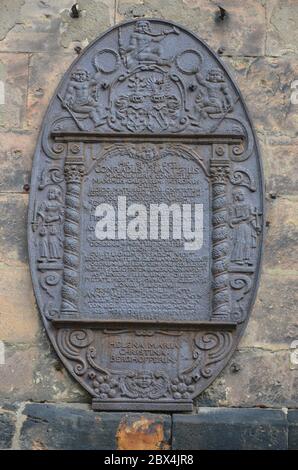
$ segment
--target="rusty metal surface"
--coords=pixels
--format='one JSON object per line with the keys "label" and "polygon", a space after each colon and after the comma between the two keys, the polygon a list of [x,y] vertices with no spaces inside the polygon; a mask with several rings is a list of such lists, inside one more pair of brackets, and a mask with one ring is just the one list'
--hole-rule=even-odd
{"label": "rusty metal surface", "polygon": [[[254,132],[239,90],[218,58],[201,40],[181,26],[160,19],[130,21],[110,29],[84,51],[64,76],[50,104],[43,123],[34,161],[28,230],[30,262],[35,295],[50,339],[63,363],[73,376],[93,396],[93,409],[191,411],[193,399],[209,385],[228,362],[247,323],[257,289],[263,228],[263,194],[260,158]],[[161,238],[159,233],[150,239],[148,226],[132,228],[133,236],[120,235],[118,219],[114,238],[102,240],[96,236],[99,204],[108,204],[120,212],[119,201],[125,202],[125,210],[133,204],[139,204],[138,210],[160,204],[201,207],[203,217],[202,242],[197,249],[185,249],[187,236]],[[197,222],[191,214],[191,224]]]}

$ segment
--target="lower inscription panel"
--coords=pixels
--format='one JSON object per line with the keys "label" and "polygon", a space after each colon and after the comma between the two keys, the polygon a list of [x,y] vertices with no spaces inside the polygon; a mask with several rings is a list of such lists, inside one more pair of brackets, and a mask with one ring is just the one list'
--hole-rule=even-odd
{"label": "lower inscription panel", "polygon": [[71,360],[74,374],[82,381],[93,397],[93,405],[95,409],[116,409],[125,403],[125,409],[141,409],[146,401],[146,409],[165,409],[185,410],[192,409],[192,400],[219,371],[224,360],[232,350],[232,333],[235,325],[215,325],[208,327],[191,327],[187,330],[178,330],[149,326],[139,329],[131,327],[121,329],[109,328],[89,329],[59,328],[57,335],[57,343],[61,354]]}

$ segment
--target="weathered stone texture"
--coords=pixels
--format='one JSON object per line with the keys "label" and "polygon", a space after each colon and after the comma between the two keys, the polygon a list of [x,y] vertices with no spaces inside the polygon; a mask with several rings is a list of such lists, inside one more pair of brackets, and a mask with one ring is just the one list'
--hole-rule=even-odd
{"label": "weathered stone texture", "polygon": [[291,96],[292,92],[291,85],[298,75],[298,63],[296,58],[291,56],[282,58],[260,57],[254,59],[248,58],[225,58],[225,62],[227,62],[232,69],[248,107],[256,129],[261,133],[267,132],[270,135],[290,135],[294,138],[296,133],[298,124],[298,118],[297,105],[291,103]]}
{"label": "weathered stone texture", "polygon": [[114,449],[123,450],[130,449],[150,450],[168,448],[171,431],[171,419],[168,415],[135,414],[128,417],[123,413],[95,413],[85,405],[60,406],[47,404],[28,404],[23,411],[25,417],[20,434],[20,449],[52,450],[50,449],[105,450]]}
{"label": "weathered stone texture", "polygon": [[296,410],[289,410],[288,415],[289,428],[288,441],[288,446],[289,450],[298,450],[298,411]]}
{"label": "weathered stone texture", "polygon": [[114,14],[115,0],[86,0],[79,5],[80,11],[79,18],[73,20],[66,9],[62,14],[62,22],[61,27],[62,31],[61,38],[61,44],[64,48],[68,47],[71,43],[79,43],[84,47],[91,41],[95,39],[98,35],[112,25],[114,21]]}
{"label": "weathered stone texture", "polygon": [[15,423],[16,421],[15,416],[13,413],[5,411],[4,410],[0,408],[0,450],[12,448],[11,447],[13,442],[13,438],[15,431]]}
{"label": "weathered stone texture", "polygon": [[80,3],[80,14],[79,18],[72,18],[70,15],[70,8],[75,2],[72,0],[55,0],[47,1],[25,0],[10,1],[6,0],[4,10],[4,17],[1,10],[0,29],[0,51],[27,52],[55,52],[69,48],[71,51],[77,45],[84,47],[100,33],[112,25],[114,17],[114,10],[115,0],[86,0]]}
{"label": "weathered stone texture", "polygon": [[268,55],[277,56],[285,54],[297,54],[298,33],[297,29],[298,17],[298,4],[296,0],[266,0],[267,10],[267,37],[266,52]]}
{"label": "weathered stone texture", "polygon": [[297,149],[298,141],[297,137],[291,137],[287,135],[277,135],[260,135],[261,150],[263,157],[263,161],[266,179],[266,188],[270,198],[274,199],[279,196],[288,195],[293,195],[297,194],[298,180],[298,170]]}
{"label": "weathered stone texture", "polygon": [[297,449],[297,411],[250,408],[216,408],[202,407],[193,415],[175,415],[140,413],[94,413],[87,404],[56,404],[16,402],[12,403],[3,402],[0,411],[0,449],[47,450],[166,450],[170,447],[175,450],[212,450],[216,449],[251,450],[276,450]]}
{"label": "weathered stone texture", "polygon": [[179,415],[175,415],[173,419],[173,449],[194,450],[256,450],[260,449],[267,450],[283,450],[287,449],[287,420],[285,415],[282,411],[276,410],[271,410],[250,409],[246,410],[225,408],[214,410],[206,408],[201,408],[196,416]]}
{"label": "weathered stone texture", "polygon": [[0,128],[13,129],[22,127],[25,118],[27,89],[28,83],[28,54],[0,54],[0,80],[4,85],[4,102],[0,101]]}
{"label": "weathered stone texture", "polygon": [[56,355],[49,346],[46,338],[43,336],[37,338],[34,344],[23,343],[15,344],[11,344],[5,341],[5,364],[1,365],[0,400],[9,400],[32,401],[79,402],[88,402],[89,399],[84,392],[78,385],[74,384],[68,373],[65,369],[60,367]]}
{"label": "weathered stone texture", "polygon": [[208,0],[173,0],[169,1],[151,0],[119,0],[117,12],[117,21],[138,17],[158,17],[178,22],[188,27],[206,41],[210,46],[216,50],[220,48],[228,55],[235,55],[258,56],[264,54],[266,25],[265,18],[265,9],[262,1],[256,0],[249,0],[245,2],[245,15],[243,5],[238,0],[222,0],[219,5],[227,11],[225,16],[222,21],[219,16],[220,12],[216,2],[212,2]]}
{"label": "weathered stone texture", "polygon": [[26,126],[30,129],[40,129],[42,119],[51,98],[60,80],[68,66],[72,63],[77,54],[73,53],[71,54],[36,54],[31,58],[29,66],[28,100],[27,105],[27,119]]}
{"label": "weathered stone texture", "polygon": [[297,406],[297,395],[298,377],[297,370],[292,370],[290,366],[290,354],[288,349],[272,351],[269,347],[257,347],[255,348],[243,348],[236,352],[229,364],[220,375],[207,390],[200,395],[196,401],[198,406],[214,406],[263,407],[272,407],[276,408]]}
{"label": "weathered stone texture", "polygon": [[27,189],[26,185],[30,182],[30,178],[33,154],[35,145],[36,133],[25,131],[8,131],[0,131],[0,139],[1,143],[0,152],[0,192],[21,192],[26,193]]}
{"label": "weathered stone texture", "polygon": [[280,272],[281,278],[284,274],[293,275],[296,271],[296,262],[298,254],[297,242],[298,234],[298,227],[297,206],[298,198],[296,194],[295,196],[283,196],[278,198],[267,204],[267,219],[270,224],[267,231],[267,236],[264,257],[264,267],[267,271],[269,269],[276,270],[284,270]]}
{"label": "weathered stone texture", "polygon": [[0,328],[1,334],[0,339],[5,342],[12,343],[31,343],[35,340],[40,331],[41,326],[41,322],[39,318],[31,286],[31,281],[28,268],[24,268],[13,266],[8,266],[2,262],[0,264]]}
{"label": "weathered stone texture", "polygon": [[27,215],[28,195],[19,195],[6,193],[2,193],[0,196],[0,235],[1,239],[0,250],[0,260],[7,265],[24,265],[27,261],[26,227],[27,219]]}
{"label": "weathered stone texture", "polygon": [[[251,348],[258,347],[274,351],[283,350],[287,350],[290,344],[298,335],[297,312],[297,305],[298,301],[297,294],[297,274],[293,271],[283,272],[282,268],[275,266],[263,273],[258,294],[253,313],[248,324],[246,331],[242,339],[240,344],[242,348],[247,347]],[[274,328],[271,327],[274,323]]]}
{"label": "weathered stone texture", "polygon": [[22,4],[23,6],[26,0],[15,0],[12,2],[9,0],[4,0],[1,5],[1,10],[0,33],[0,41],[4,39],[9,30],[14,27],[17,22],[19,21]]}

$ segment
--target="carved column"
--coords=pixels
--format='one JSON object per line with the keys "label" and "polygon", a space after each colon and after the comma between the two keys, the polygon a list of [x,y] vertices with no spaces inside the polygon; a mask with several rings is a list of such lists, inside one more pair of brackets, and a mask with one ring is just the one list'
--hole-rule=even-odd
{"label": "carved column", "polygon": [[212,274],[213,278],[212,285],[212,307],[211,320],[218,321],[226,321],[230,320],[230,303],[229,280],[228,268],[229,244],[227,191],[227,184],[229,172],[228,145],[213,145],[213,157],[210,162],[210,170],[212,186]]}
{"label": "carved column", "polygon": [[[63,258],[64,266],[62,292],[62,298],[61,313],[63,316],[67,315],[76,316],[80,313],[78,312],[79,298],[79,276],[80,254],[80,206],[81,184],[84,173],[84,165],[82,156],[67,156],[65,161],[64,172],[66,185],[65,204],[64,237],[64,256]],[[74,145],[71,147],[72,153],[76,153],[78,146]]]}

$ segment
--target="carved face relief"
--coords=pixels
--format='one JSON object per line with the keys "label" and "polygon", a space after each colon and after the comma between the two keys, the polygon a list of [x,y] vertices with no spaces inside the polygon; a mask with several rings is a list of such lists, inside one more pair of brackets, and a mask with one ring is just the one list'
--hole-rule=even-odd
{"label": "carved face relief", "polygon": [[109,30],[87,48],[64,76],[47,112],[35,155],[29,215],[29,251],[32,276],[36,298],[49,338],[63,363],[72,375],[91,395],[93,410],[109,410],[191,411],[194,400],[215,378],[227,363],[244,331],[254,299],[258,282],[263,226],[263,193],[260,157],[254,132],[239,90],[218,57],[191,32],[170,22],[155,19],[129,21]]}

